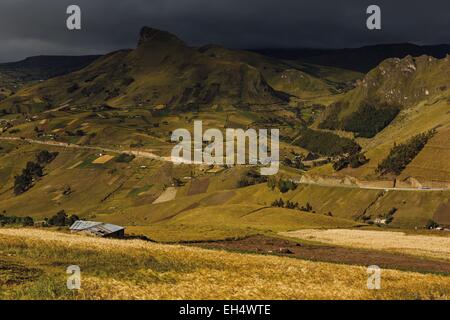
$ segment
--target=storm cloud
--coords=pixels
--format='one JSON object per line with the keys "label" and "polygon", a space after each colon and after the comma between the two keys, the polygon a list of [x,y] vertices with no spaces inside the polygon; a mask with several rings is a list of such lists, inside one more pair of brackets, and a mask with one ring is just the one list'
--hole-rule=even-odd
{"label": "storm cloud", "polygon": [[[177,35],[191,45],[214,43],[233,48],[305,47],[326,48],[353,47],[378,43],[411,42],[422,44],[450,43],[450,2],[446,0],[408,1],[404,0],[331,0],[327,1],[309,0],[105,0],[2,0],[0,4],[0,61],[18,60],[28,56],[47,54],[68,54],[72,55],[104,53],[119,49],[135,47],[139,29],[145,25],[169,31]],[[366,27],[366,8],[373,3],[382,8],[382,31],[369,31]],[[66,8],[72,4],[80,5],[82,12],[82,31],[69,31],[66,27]]]}

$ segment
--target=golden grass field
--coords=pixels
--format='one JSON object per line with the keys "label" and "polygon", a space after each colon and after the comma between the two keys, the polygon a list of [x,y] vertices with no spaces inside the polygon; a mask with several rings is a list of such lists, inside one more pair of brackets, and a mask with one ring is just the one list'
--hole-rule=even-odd
{"label": "golden grass field", "polygon": [[441,259],[450,260],[450,236],[437,236],[423,235],[407,234],[403,232],[381,231],[359,230],[342,229],[314,230],[304,230],[282,233],[282,235],[306,240],[317,241],[329,244],[348,246],[356,248],[362,248],[384,250],[392,251],[396,252]]}
{"label": "golden grass field", "polygon": [[[226,252],[175,245],[164,245],[135,240],[110,240],[35,229],[0,229],[0,249],[3,268],[0,269],[0,299],[7,299],[450,299],[450,277],[440,275],[388,270],[382,270],[382,290],[367,290],[367,271],[365,267],[306,261],[291,258]],[[72,293],[66,289],[66,267],[74,264],[80,266],[82,274],[81,290]]]}

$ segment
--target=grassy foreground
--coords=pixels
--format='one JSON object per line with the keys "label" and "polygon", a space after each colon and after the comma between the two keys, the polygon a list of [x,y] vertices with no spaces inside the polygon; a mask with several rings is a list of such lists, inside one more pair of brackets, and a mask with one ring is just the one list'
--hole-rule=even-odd
{"label": "grassy foreground", "polygon": [[[101,239],[34,229],[0,229],[0,299],[7,299],[450,299],[450,277],[431,274],[382,270],[382,290],[367,290],[367,273],[364,267],[305,261],[281,257],[235,253],[175,245],[158,244],[135,240],[130,241]],[[71,292],[66,289],[66,268],[70,265],[79,265],[82,272],[81,291]]]}

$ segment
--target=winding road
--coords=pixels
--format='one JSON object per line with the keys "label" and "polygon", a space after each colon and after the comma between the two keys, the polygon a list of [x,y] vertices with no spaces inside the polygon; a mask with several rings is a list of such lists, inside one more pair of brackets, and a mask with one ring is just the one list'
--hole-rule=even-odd
{"label": "winding road", "polygon": [[135,155],[136,157],[152,159],[163,161],[171,162],[170,157],[162,157],[155,154],[147,151],[133,150],[121,150],[108,148],[97,146],[85,146],[74,144],[69,143],[46,140],[46,141],[25,138],[15,137],[0,137],[0,140],[7,141],[19,141],[27,142],[31,144],[36,144],[47,145],[57,147],[78,149],[95,150],[105,152],[118,153],[116,154],[126,153]]}

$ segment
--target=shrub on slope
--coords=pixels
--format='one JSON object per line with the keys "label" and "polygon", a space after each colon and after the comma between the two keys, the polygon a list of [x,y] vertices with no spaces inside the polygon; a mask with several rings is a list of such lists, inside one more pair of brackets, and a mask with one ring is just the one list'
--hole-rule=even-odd
{"label": "shrub on slope", "polygon": [[377,169],[377,173],[384,174],[392,173],[398,175],[403,171],[406,167],[419,153],[423,149],[430,138],[435,134],[435,130],[432,130],[425,133],[420,134],[415,136],[408,141],[406,143],[394,146],[391,151],[387,158],[382,161],[379,165]]}

